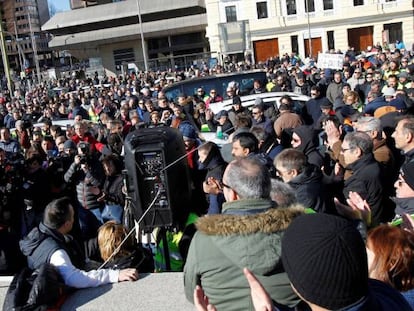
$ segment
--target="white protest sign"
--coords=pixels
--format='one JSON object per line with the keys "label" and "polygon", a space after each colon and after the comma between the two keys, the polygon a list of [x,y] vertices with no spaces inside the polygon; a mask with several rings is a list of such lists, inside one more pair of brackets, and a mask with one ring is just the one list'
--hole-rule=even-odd
{"label": "white protest sign", "polygon": [[318,56],[317,67],[320,68],[341,69],[342,69],[344,60],[344,55],[342,54],[336,54],[318,53]]}

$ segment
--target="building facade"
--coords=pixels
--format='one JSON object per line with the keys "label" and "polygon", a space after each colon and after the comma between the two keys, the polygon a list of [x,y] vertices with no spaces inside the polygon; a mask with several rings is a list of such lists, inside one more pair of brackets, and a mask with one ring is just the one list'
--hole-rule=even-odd
{"label": "building facade", "polygon": [[[205,35],[205,30],[207,23],[205,4],[203,0],[178,0],[174,1],[164,0],[145,1],[141,0],[128,0],[99,5],[58,13],[54,16],[41,28],[54,36],[49,45],[53,50],[68,50],[76,61],[89,59],[89,64],[101,65],[105,70],[107,75],[119,75],[124,65],[134,63],[140,71],[145,68],[144,56],[147,57],[149,68],[154,69],[164,69],[176,66],[185,67],[190,65],[205,53],[209,53],[209,45]],[[139,9],[141,17],[142,24],[139,23]],[[144,40],[140,40],[142,32]],[[142,52],[145,48],[146,55]]]}
{"label": "building facade", "polygon": [[9,59],[10,68],[16,72],[23,71],[28,68],[35,68],[37,59],[40,66],[44,65],[51,62],[51,56],[48,44],[49,38],[47,33],[41,31],[41,25],[45,23],[49,18],[48,4],[46,0],[4,0],[0,2],[0,7],[2,14],[2,24],[6,45],[7,54]]}
{"label": "building facade", "polygon": [[75,9],[83,8],[91,6],[103,4],[121,1],[119,0],[70,0],[70,6],[72,10]]}
{"label": "building facade", "polygon": [[413,6],[412,1],[402,0],[285,0],[275,1],[253,0],[205,0],[208,20],[206,32],[212,51],[218,51],[217,56],[222,57],[230,55],[237,55],[239,59],[249,53],[256,62],[264,61],[270,57],[295,51],[302,57],[311,55],[315,57],[319,51],[338,50],[345,51],[350,47],[354,47],[358,51],[362,51],[378,43],[382,45],[386,42],[392,45],[397,40],[405,42],[406,47],[411,50],[414,42],[414,29]]}

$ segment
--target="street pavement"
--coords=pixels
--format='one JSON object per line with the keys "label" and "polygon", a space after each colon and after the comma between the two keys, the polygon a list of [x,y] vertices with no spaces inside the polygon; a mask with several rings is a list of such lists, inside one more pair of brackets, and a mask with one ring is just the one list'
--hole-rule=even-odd
{"label": "street pavement", "polygon": [[[194,306],[186,300],[184,293],[183,278],[183,273],[175,272],[163,273],[142,274],[137,282],[125,282],[114,284],[110,284],[98,287],[78,290],[73,294],[67,298],[61,310],[66,311],[78,310],[83,311],[97,311],[102,310],[109,311],[113,310],[120,311],[138,310],[155,311],[195,311]],[[0,301],[2,306],[9,282],[0,277]]]}

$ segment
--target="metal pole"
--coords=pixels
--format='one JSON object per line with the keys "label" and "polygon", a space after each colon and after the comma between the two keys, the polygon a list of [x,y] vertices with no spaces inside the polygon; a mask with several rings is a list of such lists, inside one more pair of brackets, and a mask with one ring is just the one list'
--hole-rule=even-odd
{"label": "metal pole", "polygon": [[140,26],[140,31],[142,50],[144,62],[144,67],[146,72],[148,72],[148,67],[147,56],[146,52],[144,36],[143,31],[141,14],[140,5],[140,0],[136,0],[137,7],[138,11],[138,18]]}
{"label": "metal pole", "polygon": [[[13,85],[11,77],[10,72],[8,57],[6,50],[6,46],[5,41],[3,29],[3,24],[4,23],[0,22],[0,41],[2,55],[4,71],[6,76],[8,89],[11,97],[13,96]],[[0,9],[0,21],[2,20],[2,15]]]}
{"label": "metal pole", "polygon": [[20,43],[18,42],[18,38],[19,40],[17,29],[16,22],[14,19],[13,22],[15,33],[15,37],[16,45],[18,52],[18,56],[19,61],[20,71],[23,71],[23,67],[24,57],[22,57],[21,53]]}
{"label": "metal pole", "polygon": [[35,65],[36,65],[37,79],[39,85],[41,82],[41,76],[39,62],[37,51],[37,48],[36,39],[33,32],[31,21],[30,13],[28,13],[28,18],[30,31],[31,35],[32,43],[32,47],[34,55]]}
{"label": "metal pole", "polygon": [[[307,14],[308,33],[308,38],[309,52],[311,58],[312,56],[312,51],[311,32],[310,21],[309,4],[309,0],[307,0],[305,1]],[[305,56],[306,58],[306,55]]]}

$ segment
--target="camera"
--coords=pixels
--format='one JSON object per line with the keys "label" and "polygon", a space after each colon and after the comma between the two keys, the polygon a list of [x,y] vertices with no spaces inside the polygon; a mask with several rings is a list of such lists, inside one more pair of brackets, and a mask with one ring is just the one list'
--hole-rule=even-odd
{"label": "camera", "polygon": [[83,154],[88,154],[89,152],[89,144],[86,142],[81,142],[78,145],[78,147],[81,151]]}
{"label": "camera", "polygon": [[80,159],[79,164],[87,164],[88,162],[88,157],[85,155],[80,155]]}

